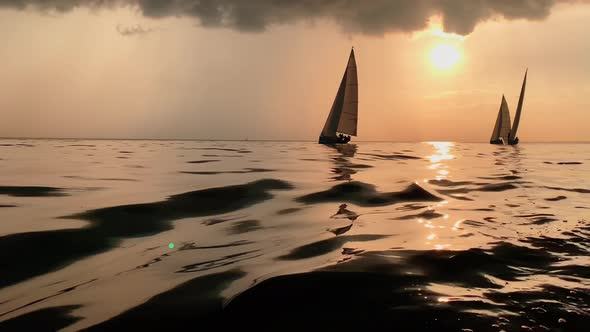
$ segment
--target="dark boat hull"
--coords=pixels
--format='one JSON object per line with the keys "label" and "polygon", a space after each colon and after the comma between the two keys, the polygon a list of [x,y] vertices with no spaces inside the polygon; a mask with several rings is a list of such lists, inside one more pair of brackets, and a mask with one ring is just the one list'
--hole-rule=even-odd
{"label": "dark boat hull", "polygon": [[350,140],[350,139],[334,137],[320,136],[319,139],[318,143],[321,144],[347,144]]}
{"label": "dark boat hull", "polygon": [[504,145],[504,141],[502,139],[498,139],[496,140],[490,140],[490,144],[500,145]]}
{"label": "dark boat hull", "polygon": [[505,141],[501,139],[493,140],[490,141],[490,144],[501,145],[517,145],[519,142],[518,138],[516,138],[512,141],[508,141],[510,142],[505,143]]}

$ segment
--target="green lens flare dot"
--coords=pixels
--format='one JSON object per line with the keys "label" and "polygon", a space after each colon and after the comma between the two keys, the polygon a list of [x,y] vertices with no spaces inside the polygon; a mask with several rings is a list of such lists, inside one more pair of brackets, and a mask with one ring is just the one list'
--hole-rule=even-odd
{"label": "green lens flare dot", "polygon": [[175,246],[175,244],[173,243],[169,243],[168,247],[171,249],[173,249]]}

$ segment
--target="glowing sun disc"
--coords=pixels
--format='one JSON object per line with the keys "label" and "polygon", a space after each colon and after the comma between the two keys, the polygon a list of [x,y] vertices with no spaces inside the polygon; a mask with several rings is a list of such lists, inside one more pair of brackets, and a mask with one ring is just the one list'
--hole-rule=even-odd
{"label": "glowing sun disc", "polygon": [[459,50],[454,45],[446,44],[439,44],[432,49],[431,54],[431,61],[434,67],[441,70],[448,69],[454,66],[459,62],[461,55]]}

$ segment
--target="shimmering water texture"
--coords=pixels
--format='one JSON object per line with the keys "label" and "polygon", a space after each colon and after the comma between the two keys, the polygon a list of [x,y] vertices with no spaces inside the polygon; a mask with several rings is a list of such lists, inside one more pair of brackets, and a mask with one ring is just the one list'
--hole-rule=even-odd
{"label": "shimmering water texture", "polygon": [[0,331],[105,330],[304,331],[308,330],[473,331],[588,331],[590,317],[590,144],[523,144],[516,146],[446,143],[365,143],[334,147],[310,143],[248,142],[18,140],[1,140],[0,151]]}

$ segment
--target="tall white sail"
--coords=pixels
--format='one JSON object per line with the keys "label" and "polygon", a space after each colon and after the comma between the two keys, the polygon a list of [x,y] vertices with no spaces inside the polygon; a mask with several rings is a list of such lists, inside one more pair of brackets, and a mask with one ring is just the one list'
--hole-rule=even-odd
{"label": "tall white sail", "polygon": [[356,60],[355,59],[354,51],[352,49],[347,67],[346,80],[346,85],[340,120],[338,125],[337,132],[349,135],[355,136],[357,135],[358,113],[358,84]]}
{"label": "tall white sail", "polygon": [[490,141],[496,141],[501,138],[507,143],[508,138],[511,128],[511,123],[509,109],[504,95],[503,94],[501,104],[491,138]]}
{"label": "tall white sail", "polygon": [[327,137],[337,137],[336,132],[356,136],[357,134],[358,110],[358,84],[356,63],[353,49],[351,51],[347,66],[337,94],[334,101],[330,112],[322,132],[322,136]]}
{"label": "tall white sail", "polygon": [[511,119],[509,110],[505,97],[503,96],[502,100],[501,109],[500,111],[502,115],[502,118],[500,130],[499,137],[503,139],[505,141],[503,142],[508,142],[509,135],[511,130]]}
{"label": "tall white sail", "polygon": [[491,142],[494,141],[498,140],[500,138],[500,134],[502,121],[502,105],[501,105],[497,115],[497,119],[490,139]]}
{"label": "tall white sail", "polygon": [[516,113],[512,129],[510,133],[509,141],[513,143],[516,137],[519,124],[523,105],[524,98],[526,87],[527,78],[528,72],[528,68],[525,73],[525,75],[522,86]]}

